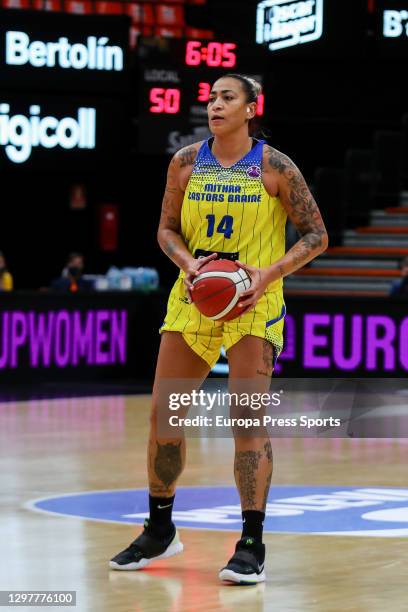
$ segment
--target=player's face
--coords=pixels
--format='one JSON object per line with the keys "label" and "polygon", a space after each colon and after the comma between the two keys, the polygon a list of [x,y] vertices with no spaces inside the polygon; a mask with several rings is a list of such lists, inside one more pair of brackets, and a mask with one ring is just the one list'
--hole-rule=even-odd
{"label": "player's face", "polygon": [[[254,104],[248,104],[246,98],[246,94],[240,81],[233,78],[220,78],[213,86],[210,95],[207,109],[210,129],[213,134],[224,134],[232,132],[246,124],[252,116]],[[247,111],[250,107],[250,112]]]}

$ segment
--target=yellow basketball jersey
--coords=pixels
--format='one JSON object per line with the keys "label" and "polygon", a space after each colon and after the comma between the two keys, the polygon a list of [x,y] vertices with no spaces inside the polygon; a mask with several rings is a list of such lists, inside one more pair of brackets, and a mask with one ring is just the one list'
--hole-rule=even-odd
{"label": "yellow basketball jersey", "polygon": [[[209,251],[215,251],[227,254],[230,259],[238,259],[244,263],[261,268],[268,267],[283,256],[285,252],[285,227],[287,215],[278,197],[273,197],[268,194],[262,182],[262,165],[264,141],[256,141],[251,151],[230,168],[222,167],[211,151],[210,140],[204,142],[200,148],[186,189],[181,212],[181,230],[189,251],[196,257]],[[268,286],[268,291],[278,291],[282,286],[281,278]]]}

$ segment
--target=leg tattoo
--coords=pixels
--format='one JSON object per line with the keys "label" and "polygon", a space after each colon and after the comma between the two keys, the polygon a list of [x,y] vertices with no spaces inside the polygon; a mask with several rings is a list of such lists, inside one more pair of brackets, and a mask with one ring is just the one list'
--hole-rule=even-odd
{"label": "leg tattoo", "polygon": [[264,445],[265,454],[267,458],[268,462],[268,463],[272,463],[273,459],[271,443],[269,439]]}
{"label": "leg tattoo", "polygon": [[274,347],[269,341],[265,340],[263,342],[263,366],[262,370],[257,368],[257,373],[271,378],[273,372],[274,354]]}
{"label": "leg tattoo", "polygon": [[234,469],[236,474],[237,483],[241,497],[241,501],[243,509],[256,509],[256,496],[257,480],[256,475],[261,457],[261,452],[259,451],[247,450],[249,451],[241,451],[236,453]]}
{"label": "leg tattoo", "polygon": [[268,465],[268,469],[265,488],[264,492],[263,505],[263,510],[265,511],[269,491],[272,477],[272,470],[273,460],[272,449],[270,439],[264,445],[265,454],[267,459]]}
{"label": "leg tattoo", "polygon": [[157,450],[154,462],[154,472],[158,479],[168,488],[176,481],[182,470],[181,443],[173,443],[159,444],[157,441]]}
{"label": "leg tattoo", "polygon": [[269,439],[265,440],[256,440],[262,444],[257,447],[261,450],[252,450],[236,451],[234,469],[237,486],[239,490],[243,510],[254,510],[265,511],[272,475],[273,460],[271,443]]}

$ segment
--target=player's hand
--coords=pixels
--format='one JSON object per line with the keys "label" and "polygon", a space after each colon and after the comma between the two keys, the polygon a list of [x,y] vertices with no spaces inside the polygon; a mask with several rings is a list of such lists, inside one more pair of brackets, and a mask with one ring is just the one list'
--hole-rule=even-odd
{"label": "player's hand", "polygon": [[261,297],[263,296],[268,285],[271,281],[269,277],[268,270],[259,268],[237,261],[236,264],[247,272],[251,279],[251,286],[240,295],[238,306],[241,310],[241,314],[247,313],[254,308]]}
{"label": "player's hand", "polygon": [[191,293],[194,289],[193,281],[199,274],[199,269],[209,262],[217,258],[217,252],[205,257],[204,256],[192,260],[189,266],[185,271],[184,284],[186,288],[186,292],[190,303],[192,302]]}

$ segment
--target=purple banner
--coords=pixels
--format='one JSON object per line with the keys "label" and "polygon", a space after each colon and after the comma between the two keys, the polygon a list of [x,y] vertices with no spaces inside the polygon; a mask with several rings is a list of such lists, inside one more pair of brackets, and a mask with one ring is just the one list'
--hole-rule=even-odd
{"label": "purple banner", "polygon": [[285,348],[280,357],[277,373],[292,373],[293,365],[301,369],[304,374],[319,371],[360,374],[364,373],[392,373],[397,376],[408,372],[408,316],[402,317],[393,315],[374,313],[367,314],[359,313],[298,312],[294,314],[288,314],[285,319]]}
{"label": "purple banner", "polygon": [[128,319],[126,310],[106,309],[80,310],[58,310],[45,312],[23,311],[0,311],[0,370],[15,369],[25,364],[32,368],[45,368],[52,367],[65,368],[83,365],[102,366],[125,364],[127,360],[127,347]]}

